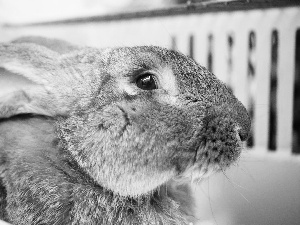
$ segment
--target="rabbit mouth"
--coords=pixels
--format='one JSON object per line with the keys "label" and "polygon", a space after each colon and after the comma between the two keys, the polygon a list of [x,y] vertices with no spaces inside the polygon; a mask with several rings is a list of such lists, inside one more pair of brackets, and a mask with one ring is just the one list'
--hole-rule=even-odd
{"label": "rabbit mouth", "polygon": [[216,172],[223,171],[237,161],[240,155],[243,148],[243,142],[239,134],[239,127],[229,118],[216,117],[204,123],[204,125],[200,132],[200,145],[195,153],[193,161],[185,170],[185,171],[177,177],[180,179],[185,179],[187,178],[193,182],[197,182],[211,175]]}
{"label": "rabbit mouth", "polygon": [[174,179],[184,180],[188,179],[193,183],[197,183],[206,178],[218,172],[223,171],[233,164],[239,157],[240,153],[242,149],[242,142],[241,146],[234,149],[228,152],[218,151],[220,152],[213,151],[208,147],[201,147],[195,155],[195,159],[193,163],[189,165],[185,171]]}

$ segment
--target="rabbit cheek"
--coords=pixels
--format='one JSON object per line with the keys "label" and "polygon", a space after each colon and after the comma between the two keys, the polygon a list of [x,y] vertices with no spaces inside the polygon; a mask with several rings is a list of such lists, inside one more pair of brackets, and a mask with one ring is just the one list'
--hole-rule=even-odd
{"label": "rabbit cheek", "polygon": [[129,118],[127,113],[121,108],[116,105],[112,105],[103,109],[104,110],[100,113],[103,114],[96,119],[96,120],[98,124],[98,128],[99,132],[108,131],[110,134],[112,138],[120,138],[123,134],[127,128],[127,127],[131,125],[131,123],[130,118]]}
{"label": "rabbit cheek", "polygon": [[[137,126],[129,125],[127,120],[130,120],[129,116],[122,111],[119,107],[109,107],[101,115],[89,113],[88,118],[78,117],[74,116],[59,124],[59,135],[63,143],[64,148],[68,150],[81,168],[96,182],[101,186],[118,194],[124,196],[138,196],[151,192],[174,176],[174,171],[163,163],[167,160],[160,159],[160,157],[167,158],[164,154],[160,155],[156,154],[161,151],[156,144],[152,132],[147,132],[141,133]],[[163,165],[156,165],[161,161]],[[101,127],[97,124],[101,121]]]}

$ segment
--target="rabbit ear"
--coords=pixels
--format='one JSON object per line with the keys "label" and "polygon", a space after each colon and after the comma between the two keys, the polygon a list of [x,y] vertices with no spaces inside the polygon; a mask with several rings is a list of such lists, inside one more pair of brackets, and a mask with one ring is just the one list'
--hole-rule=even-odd
{"label": "rabbit ear", "polygon": [[42,115],[53,116],[65,113],[66,109],[64,105],[58,101],[57,96],[53,87],[53,80],[58,80],[59,71],[60,65],[57,60],[58,54],[44,47],[32,44],[0,44],[0,118],[7,118],[15,115],[29,113]]}
{"label": "rabbit ear", "polygon": [[33,43],[38,45],[47,47],[47,48],[60,54],[63,54],[71,52],[77,50],[81,49],[81,48],[65,41],[57,39],[52,38],[48,38],[37,36],[26,36],[14,40],[13,43]]}
{"label": "rabbit ear", "polygon": [[56,60],[59,56],[58,54],[42,46],[26,43],[19,44],[0,44],[0,67],[5,69],[13,73],[19,74],[36,83],[45,85],[49,83],[49,81],[53,80],[53,76],[56,76],[58,67],[58,63]]}

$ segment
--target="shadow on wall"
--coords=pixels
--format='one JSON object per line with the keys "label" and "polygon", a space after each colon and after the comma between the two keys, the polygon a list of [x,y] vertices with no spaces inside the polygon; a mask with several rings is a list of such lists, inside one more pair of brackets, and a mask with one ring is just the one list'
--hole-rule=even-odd
{"label": "shadow on wall", "polygon": [[293,114],[294,112],[293,132],[293,152],[296,153],[300,153],[300,29],[298,29],[296,35],[296,44],[295,57],[296,61],[295,66],[295,74],[294,93],[294,109]]}

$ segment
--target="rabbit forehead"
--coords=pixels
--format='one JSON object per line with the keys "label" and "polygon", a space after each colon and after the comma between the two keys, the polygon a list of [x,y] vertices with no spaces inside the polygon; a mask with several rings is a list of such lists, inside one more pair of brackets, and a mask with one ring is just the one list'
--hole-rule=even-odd
{"label": "rabbit forehead", "polygon": [[231,96],[226,87],[222,82],[218,80],[216,76],[210,72],[191,58],[179,52],[171,50],[163,49],[157,52],[172,69],[173,73],[176,78],[179,95],[189,96],[199,100],[204,104],[210,104],[222,99],[222,93],[228,93],[229,96]]}

